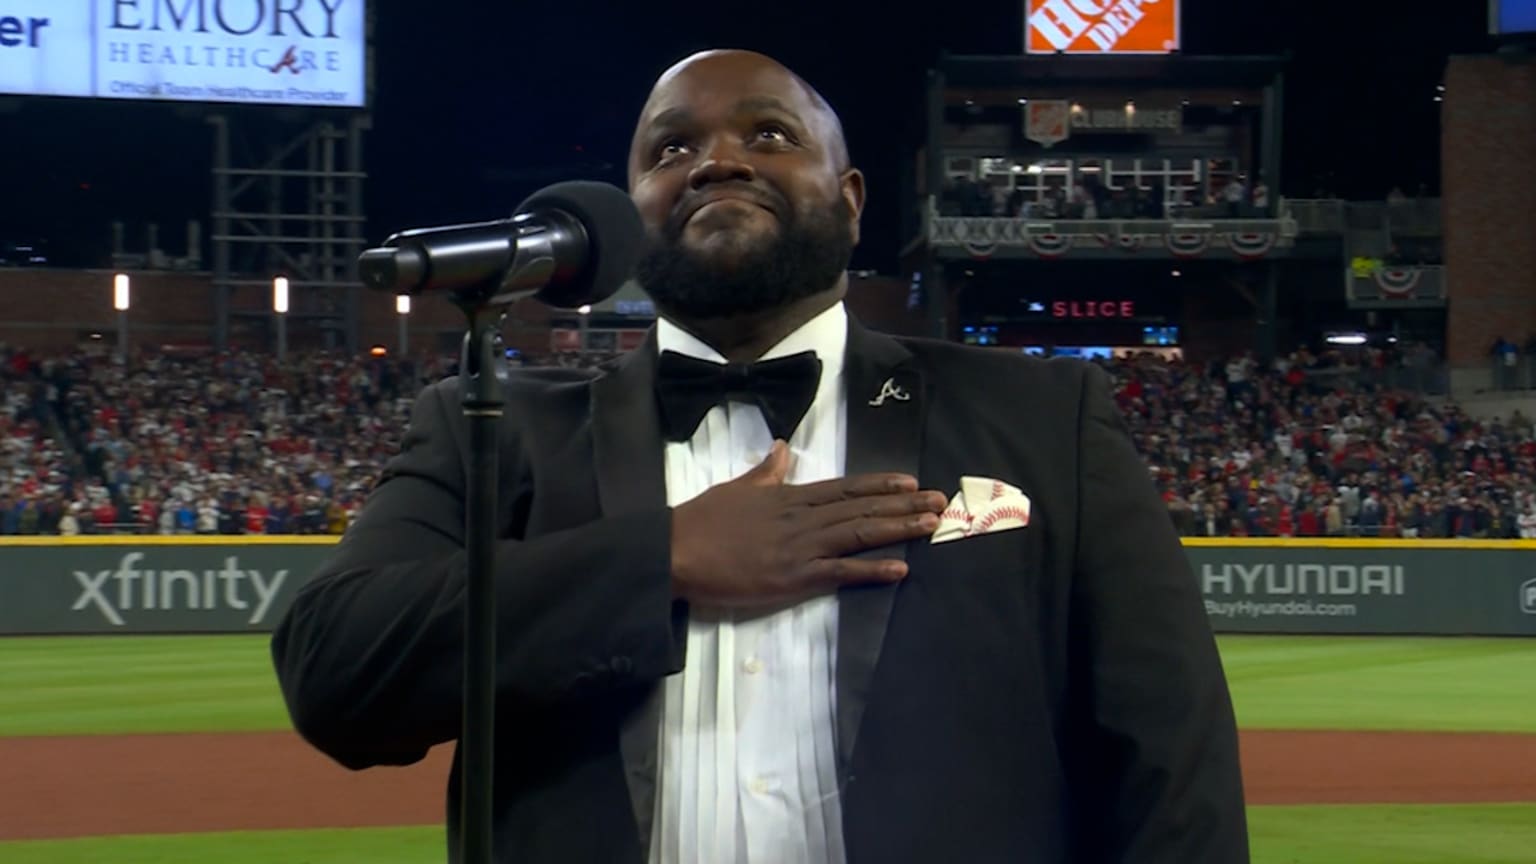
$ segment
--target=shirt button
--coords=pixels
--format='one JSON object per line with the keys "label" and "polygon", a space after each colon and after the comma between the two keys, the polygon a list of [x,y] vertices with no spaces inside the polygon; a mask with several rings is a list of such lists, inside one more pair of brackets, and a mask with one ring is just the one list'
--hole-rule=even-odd
{"label": "shirt button", "polygon": [[763,665],[757,657],[750,657],[743,664],[743,669],[747,675],[754,675],[762,671]]}
{"label": "shirt button", "polygon": [[763,777],[759,776],[751,780],[749,784],[749,788],[751,792],[757,795],[765,795],[769,789],[769,784]]}

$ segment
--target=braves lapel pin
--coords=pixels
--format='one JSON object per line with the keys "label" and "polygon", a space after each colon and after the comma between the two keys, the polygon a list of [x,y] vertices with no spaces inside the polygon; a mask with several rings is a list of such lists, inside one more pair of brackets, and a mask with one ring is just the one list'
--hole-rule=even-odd
{"label": "braves lapel pin", "polygon": [[883,384],[877,396],[869,401],[870,406],[878,407],[884,405],[887,400],[906,401],[910,400],[910,394],[903,388],[895,384],[894,378],[887,378]]}

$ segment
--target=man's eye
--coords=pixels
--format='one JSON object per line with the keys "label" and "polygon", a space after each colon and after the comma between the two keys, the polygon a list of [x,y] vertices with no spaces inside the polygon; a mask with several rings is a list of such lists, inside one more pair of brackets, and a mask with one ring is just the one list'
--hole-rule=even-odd
{"label": "man's eye", "polygon": [[659,160],[665,160],[673,158],[683,154],[687,149],[687,144],[679,139],[668,139],[659,146],[656,151],[656,158]]}
{"label": "man's eye", "polygon": [[788,143],[792,140],[788,132],[781,126],[773,124],[760,127],[757,133],[759,139],[765,141],[772,143]]}

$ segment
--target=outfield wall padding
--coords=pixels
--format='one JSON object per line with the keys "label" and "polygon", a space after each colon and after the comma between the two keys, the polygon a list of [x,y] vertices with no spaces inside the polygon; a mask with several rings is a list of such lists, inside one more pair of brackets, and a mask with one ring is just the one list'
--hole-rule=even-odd
{"label": "outfield wall padding", "polygon": [[[1323,634],[1432,634],[1536,636],[1536,541],[1372,541],[1190,540],[1185,546],[1214,628],[1220,632]],[[56,634],[269,632],[335,541],[324,538],[268,538],[224,541],[216,538],[36,538],[0,540],[0,635]]]}

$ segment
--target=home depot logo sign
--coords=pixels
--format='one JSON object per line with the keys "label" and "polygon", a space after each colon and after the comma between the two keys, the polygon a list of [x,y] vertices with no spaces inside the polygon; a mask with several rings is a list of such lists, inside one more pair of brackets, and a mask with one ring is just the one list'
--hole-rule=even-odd
{"label": "home depot logo sign", "polygon": [[1028,53],[1165,53],[1179,49],[1179,0],[1026,0],[1026,48]]}

